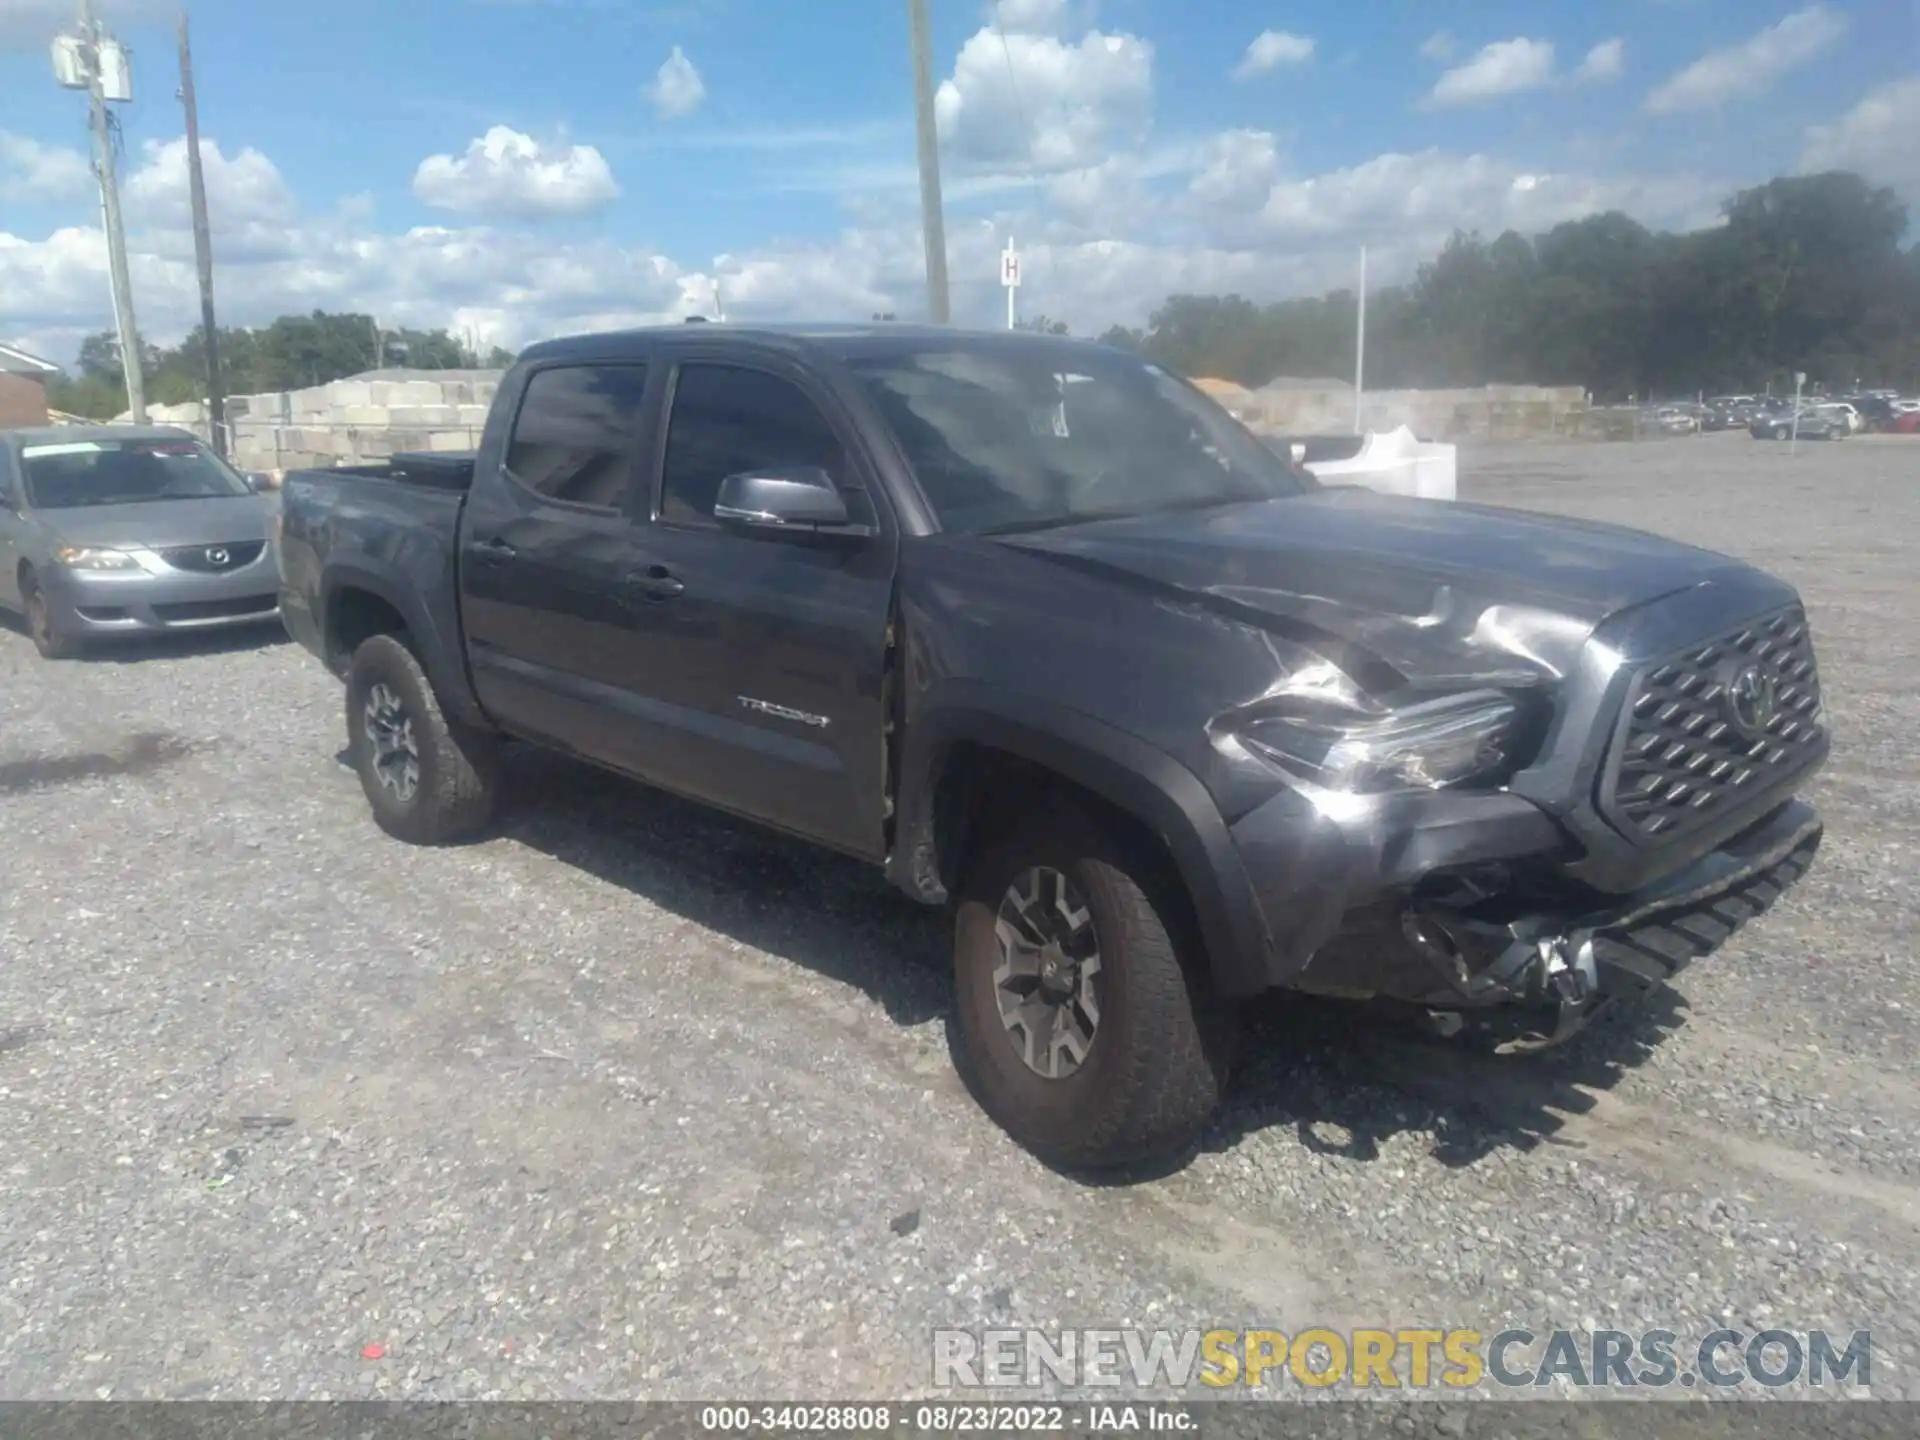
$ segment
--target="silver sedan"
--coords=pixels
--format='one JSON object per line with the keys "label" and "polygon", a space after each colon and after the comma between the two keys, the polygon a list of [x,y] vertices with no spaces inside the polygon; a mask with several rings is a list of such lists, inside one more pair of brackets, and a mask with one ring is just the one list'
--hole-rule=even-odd
{"label": "silver sedan", "polygon": [[270,529],[274,502],[184,430],[160,427],[70,426],[0,432],[0,606],[22,614],[39,652],[50,659],[73,656],[93,637],[192,630],[271,621],[277,617],[278,566]]}

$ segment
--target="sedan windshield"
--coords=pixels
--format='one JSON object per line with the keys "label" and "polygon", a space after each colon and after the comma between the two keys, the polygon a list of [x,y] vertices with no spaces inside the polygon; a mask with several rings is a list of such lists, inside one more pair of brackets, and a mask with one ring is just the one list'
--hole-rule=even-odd
{"label": "sedan windshield", "polygon": [[178,500],[233,497],[252,493],[244,480],[199,443],[190,439],[145,438],[118,440],[90,440],[26,446],[22,453],[28,502],[37,509],[59,509]]}
{"label": "sedan windshield", "polygon": [[849,358],[849,363],[897,438],[943,528],[970,533],[1004,533],[1099,519],[1273,498],[1298,492],[1312,485],[1205,396],[1157,367],[1122,355],[1049,346],[936,345]]}

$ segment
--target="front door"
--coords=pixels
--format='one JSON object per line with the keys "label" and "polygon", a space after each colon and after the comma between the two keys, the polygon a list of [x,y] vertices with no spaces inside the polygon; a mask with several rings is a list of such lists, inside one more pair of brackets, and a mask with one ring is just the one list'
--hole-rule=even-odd
{"label": "front door", "polygon": [[[643,674],[658,717],[670,730],[653,761],[662,785],[857,854],[876,858],[884,853],[885,763],[882,686],[897,546],[893,522],[831,402],[800,375],[735,363],[683,362],[674,374],[652,524],[640,532],[650,572],[672,591],[647,616]],[[856,517],[873,525],[876,535],[861,540],[774,536],[721,527],[711,514],[721,480],[730,473],[818,465],[834,476]]]}

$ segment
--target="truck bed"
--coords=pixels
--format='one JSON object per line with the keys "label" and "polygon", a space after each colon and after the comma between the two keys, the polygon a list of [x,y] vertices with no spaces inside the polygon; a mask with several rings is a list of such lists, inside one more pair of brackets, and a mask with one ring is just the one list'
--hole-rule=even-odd
{"label": "truck bed", "polygon": [[[474,469],[473,455],[398,455],[388,464],[288,472],[281,491],[281,605],[288,633],[339,673],[346,659],[323,633],[317,617],[325,612],[323,586],[350,580],[386,597],[423,643],[459,635],[457,549],[460,516]],[[402,587],[394,594],[394,576],[400,577]]]}

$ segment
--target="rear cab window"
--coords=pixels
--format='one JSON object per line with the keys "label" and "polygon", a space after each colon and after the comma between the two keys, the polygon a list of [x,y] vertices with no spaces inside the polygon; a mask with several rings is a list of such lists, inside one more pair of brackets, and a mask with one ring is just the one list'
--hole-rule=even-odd
{"label": "rear cab window", "polygon": [[597,363],[554,366],[532,374],[517,411],[504,467],[510,481],[543,500],[608,513],[623,509],[636,475],[648,370],[644,364]]}

